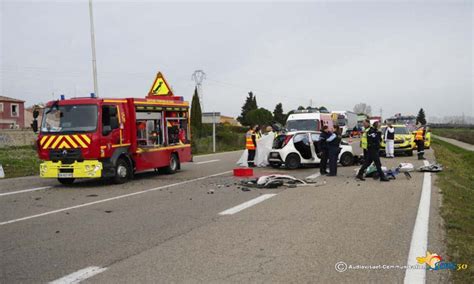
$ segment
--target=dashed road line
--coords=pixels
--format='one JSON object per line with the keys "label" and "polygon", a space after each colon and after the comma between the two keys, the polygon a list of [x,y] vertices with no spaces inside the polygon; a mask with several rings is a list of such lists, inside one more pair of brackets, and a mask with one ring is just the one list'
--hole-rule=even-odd
{"label": "dashed road line", "polygon": [[22,193],[35,191],[47,189],[52,188],[52,186],[44,186],[46,187],[41,187],[29,189],[22,190],[10,192],[2,193],[0,193],[0,197],[5,196],[17,194]]}
{"label": "dashed road line", "polygon": [[211,160],[199,162],[194,163],[197,164],[197,165],[209,163],[221,161],[218,159],[214,159],[216,160]]}
{"label": "dashed road line", "polygon": [[236,206],[226,210],[219,213],[219,215],[232,215],[250,207],[255,205],[268,199],[278,194],[265,194],[258,197],[248,201]]}
{"label": "dashed road line", "polygon": [[207,176],[197,178],[185,181],[163,186],[153,188],[137,192],[135,192],[118,196],[87,203],[69,207],[56,210],[50,211],[35,215],[25,217],[6,221],[0,222],[0,226],[27,220],[49,215],[58,213],[66,211],[80,208],[111,201],[125,198],[150,192],[186,184],[191,183],[209,178],[223,175],[231,173],[232,171],[223,172]]}
{"label": "dashed road line", "polygon": [[95,266],[91,266],[77,271],[66,276],[48,283],[53,284],[70,284],[79,283],[84,280],[91,277],[96,275],[108,269]]}

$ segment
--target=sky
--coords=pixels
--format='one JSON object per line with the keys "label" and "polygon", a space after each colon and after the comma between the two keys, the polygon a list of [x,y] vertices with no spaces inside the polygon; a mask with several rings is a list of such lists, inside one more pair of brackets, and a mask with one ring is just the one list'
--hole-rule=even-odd
{"label": "sky", "polygon": [[[302,105],[325,106],[331,110],[351,110],[355,104],[363,102],[372,106],[373,115],[391,116],[396,113],[415,114],[423,107],[427,116],[474,115],[473,66],[473,22],[474,6],[472,1],[387,1],[263,2],[199,2],[103,1],[93,0],[99,92],[99,97],[145,97],[157,72],[162,71],[175,94],[191,100],[195,84],[190,78],[195,70],[204,70],[207,76],[202,85],[205,111],[218,111],[225,115],[238,116],[249,90],[256,94],[258,106],[273,110],[281,101],[285,112]],[[59,98],[60,93],[70,97],[88,96],[93,90],[92,61],[88,1],[22,1],[0,0],[1,20],[0,95],[23,99],[29,105]]]}

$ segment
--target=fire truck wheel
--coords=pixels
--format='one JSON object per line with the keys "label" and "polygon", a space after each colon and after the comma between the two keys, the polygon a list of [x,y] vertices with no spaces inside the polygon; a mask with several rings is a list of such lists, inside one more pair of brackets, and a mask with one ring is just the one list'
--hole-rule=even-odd
{"label": "fire truck wheel", "polygon": [[179,166],[179,160],[177,155],[176,154],[172,154],[170,158],[170,161],[169,166],[162,168],[159,169],[159,172],[165,174],[172,174],[176,172],[178,170]]}
{"label": "fire truck wheel", "polygon": [[116,173],[114,178],[113,179],[114,183],[119,184],[125,183],[129,178],[131,174],[130,166],[128,162],[125,159],[121,158],[117,160],[116,169]]}
{"label": "fire truck wheel", "polygon": [[73,184],[73,183],[75,179],[73,178],[58,178],[58,180],[61,184],[65,185],[69,185]]}

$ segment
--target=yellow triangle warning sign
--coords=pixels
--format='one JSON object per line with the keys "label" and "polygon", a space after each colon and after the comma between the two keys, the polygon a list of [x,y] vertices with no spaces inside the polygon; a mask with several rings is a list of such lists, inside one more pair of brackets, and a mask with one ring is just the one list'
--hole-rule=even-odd
{"label": "yellow triangle warning sign", "polygon": [[171,89],[163,76],[161,72],[160,71],[157,75],[155,80],[149,92],[149,96],[173,96]]}

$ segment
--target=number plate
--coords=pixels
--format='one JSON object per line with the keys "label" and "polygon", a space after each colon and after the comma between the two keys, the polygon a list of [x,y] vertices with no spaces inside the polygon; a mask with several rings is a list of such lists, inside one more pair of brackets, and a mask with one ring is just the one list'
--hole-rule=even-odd
{"label": "number plate", "polygon": [[71,178],[73,177],[73,173],[59,173],[58,176],[60,178]]}

